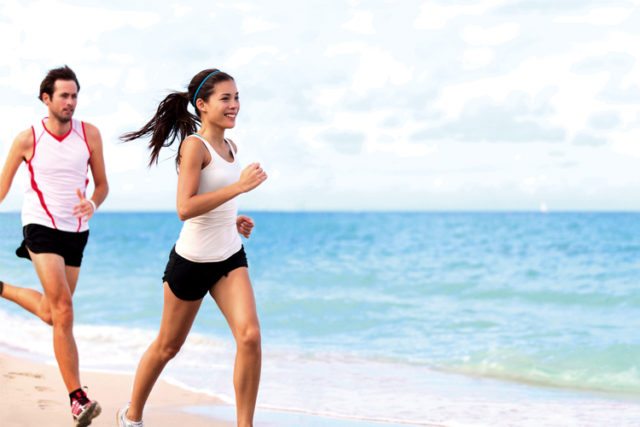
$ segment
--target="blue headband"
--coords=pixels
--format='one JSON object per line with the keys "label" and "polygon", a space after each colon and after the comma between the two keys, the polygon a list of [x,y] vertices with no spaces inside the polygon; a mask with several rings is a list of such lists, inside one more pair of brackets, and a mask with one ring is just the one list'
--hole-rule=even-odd
{"label": "blue headband", "polygon": [[206,81],[212,76],[221,72],[220,70],[215,70],[206,76],[202,81],[196,90],[193,97],[192,101],[192,105],[195,107],[197,96],[200,90]]}

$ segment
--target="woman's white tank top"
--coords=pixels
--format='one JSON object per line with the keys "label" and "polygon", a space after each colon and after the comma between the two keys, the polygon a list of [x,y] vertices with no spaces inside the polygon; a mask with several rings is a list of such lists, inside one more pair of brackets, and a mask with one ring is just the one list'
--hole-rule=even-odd
{"label": "woman's white tank top", "polygon": [[[216,262],[225,260],[241,249],[242,243],[236,227],[237,209],[236,199],[231,199],[214,209],[201,215],[188,219],[184,223],[175,247],[176,252],[182,257],[194,262]],[[237,159],[237,155],[231,143],[225,139],[233,155],[233,161],[230,162],[222,158],[204,138],[197,134],[192,134],[203,142],[212,157],[209,164],[201,170],[199,186],[197,194],[212,192],[237,182],[241,173],[241,167]]]}

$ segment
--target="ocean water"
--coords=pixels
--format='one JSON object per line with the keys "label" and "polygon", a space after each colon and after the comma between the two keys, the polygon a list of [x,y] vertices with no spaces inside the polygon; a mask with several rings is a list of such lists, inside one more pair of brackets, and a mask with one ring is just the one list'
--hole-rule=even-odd
{"label": "ocean water", "polygon": [[[244,241],[260,315],[263,339],[263,373],[258,404],[257,425],[339,426],[384,425],[508,426],[514,425],[603,426],[640,425],[640,213],[278,213],[252,212],[256,225],[252,238]],[[131,372],[157,330],[162,306],[161,278],[169,252],[182,225],[173,213],[100,213],[92,221],[90,239],[75,300],[76,332],[83,368]],[[213,394],[232,404],[233,341],[225,322],[212,300],[202,306],[191,335],[180,354],[167,368],[163,377],[183,386]],[[5,300],[0,300],[0,349],[39,359],[53,360],[49,328]],[[38,288],[37,278],[28,262],[12,255],[21,238],[19,214],[0,214],[0,279]],[[233,417],[229,408],[192,408],[216,416]]]}

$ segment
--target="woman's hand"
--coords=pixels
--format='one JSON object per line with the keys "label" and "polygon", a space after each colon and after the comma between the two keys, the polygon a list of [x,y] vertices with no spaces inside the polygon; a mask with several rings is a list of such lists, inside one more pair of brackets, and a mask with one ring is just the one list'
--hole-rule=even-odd
{"label": "woman's hand", "polygon": [[251,218],[243,215],[239,215],[236,220],[236,224],[239,235],[240,234],[246,238],[249,238],[253,228],[255,224]]}
{"label": "woman's hand", "polygon": [[242,192],[246,192],[250,191],[254,189],[267,179],[267,175],[261,167],[259,163],[253,163],[244,168],[238,181],[238,183]]}

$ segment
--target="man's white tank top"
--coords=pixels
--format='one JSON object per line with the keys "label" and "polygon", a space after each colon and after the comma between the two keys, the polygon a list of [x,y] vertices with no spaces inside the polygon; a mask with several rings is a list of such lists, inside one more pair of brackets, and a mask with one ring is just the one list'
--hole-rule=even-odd
{"label": "man's white tank top", "polygon": [[[236,221],[238,209],[235,197],[207,213],[185,220],[174,250],[181,256],[193,262],[217,262],[225,260],[241,249],[242,243],[236,227]],[[199,186],[197,194],[212,192],[237,182],[241,173],[241,167],[237,159],[236,153],[231,143],[225,140],[233,155],[233,161],[229,162],[221,157],[205,139],[197,134],[193,134],[204,143],[211,156],[211,162],[201,170]]]}
{"label": "man's white tank top", "polygon": [[47,117],[32,126],[34,142],[32,157],[26,164],[29,174],[29,181],[24,195],[22,213],[22,225],[37,224],[64,231],[79,232],[89,229],[88,222],[73,215],[73,207],[80,202],[75,190],[79,188],[84,195],[88,184],[88,172],[90,153],[83,122],[72,119],[70,131],[62,136],[53,135],[46,127]]}

